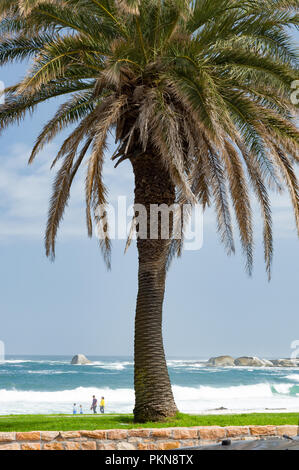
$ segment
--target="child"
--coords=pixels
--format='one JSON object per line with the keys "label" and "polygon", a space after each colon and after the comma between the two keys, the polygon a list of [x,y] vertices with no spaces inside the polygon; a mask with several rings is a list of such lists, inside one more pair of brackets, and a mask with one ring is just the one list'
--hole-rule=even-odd
{"label": "child", "polygon": [[77,410],[76,403],[74,403],[73,406],[73,413],[74,415],[77,414]]}
{"label": "child", "polygon": [[80,414],[83,414],[83,409],[81,404],[80,407]]}

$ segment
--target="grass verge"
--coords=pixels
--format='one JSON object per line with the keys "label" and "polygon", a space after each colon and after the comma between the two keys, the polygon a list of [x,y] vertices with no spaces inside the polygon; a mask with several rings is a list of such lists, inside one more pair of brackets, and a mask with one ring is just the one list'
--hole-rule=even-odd
{"label": "grass verge", "polygon": [[128,414],[112,415],[79,415],[75,416],[71,415],[16,415],[0,416],[0,432],[19,431],[17,432],[37,430],[60,430],[58,431],[77,430],[116,429],[125,429],[145,427],[153,427],[157,428],[166,427],[182,427],[215,425],[222,426],[259,425],[298,425],[299,417],[299,413],[258,413],[231,415],[191,415],[178,413],[176,417],[168,420],[162,423],[154,423],[150,422],[139,424],[133,422],[133,416]]}

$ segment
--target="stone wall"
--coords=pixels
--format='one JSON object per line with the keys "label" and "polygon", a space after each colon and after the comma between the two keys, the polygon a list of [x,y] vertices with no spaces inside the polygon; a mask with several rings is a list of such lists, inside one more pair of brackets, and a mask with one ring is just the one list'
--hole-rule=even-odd
{"label": "stone wall", "polygon": [[0,450],[169,450],[184,447],[211,444],[227,438],[234,440],[248,440],[285,435],[294,436],[299,435],[299,428],[295,425],[286,425],[282,426],[230,426],[226,427],[208,426],[181,428],[148,428],[127,430],[123,429],[84,431],[60,431],[4,432],[0,432]]}

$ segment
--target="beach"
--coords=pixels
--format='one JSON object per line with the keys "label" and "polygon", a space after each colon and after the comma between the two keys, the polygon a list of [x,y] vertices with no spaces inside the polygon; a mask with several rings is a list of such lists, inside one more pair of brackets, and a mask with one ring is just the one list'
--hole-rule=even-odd
{"label": "beach", "polygon": [[[134,405],[133,374],[133,359],[129,357],[89,357],[93,364],[85,365],[70,365],[71,356],[7,356],[5,363],[0,364],[0,415],[17,414],[41,414],[72,413],[72,403],[82,404],[84,413],[90,413],[90,404],[93,393],[98,397],[105,396],[107,413],[131,413]],[[251,412],[299,412],[299,367],[290,368],[276,367],[208,367],[204,364],[205,358],[168,358],[168,365],[176,401],[181,412],[196,414],[222,414]]]}

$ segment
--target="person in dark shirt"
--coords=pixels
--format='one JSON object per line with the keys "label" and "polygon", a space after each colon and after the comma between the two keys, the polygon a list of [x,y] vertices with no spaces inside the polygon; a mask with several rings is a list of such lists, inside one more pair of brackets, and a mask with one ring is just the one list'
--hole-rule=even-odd
{"label": "person in dark shirt", "polygon": [[98,413],[97,412],[96,407],[97,409],[97,400],[94,394],[93,397],[91,408],[92,409],[94,414]]}

